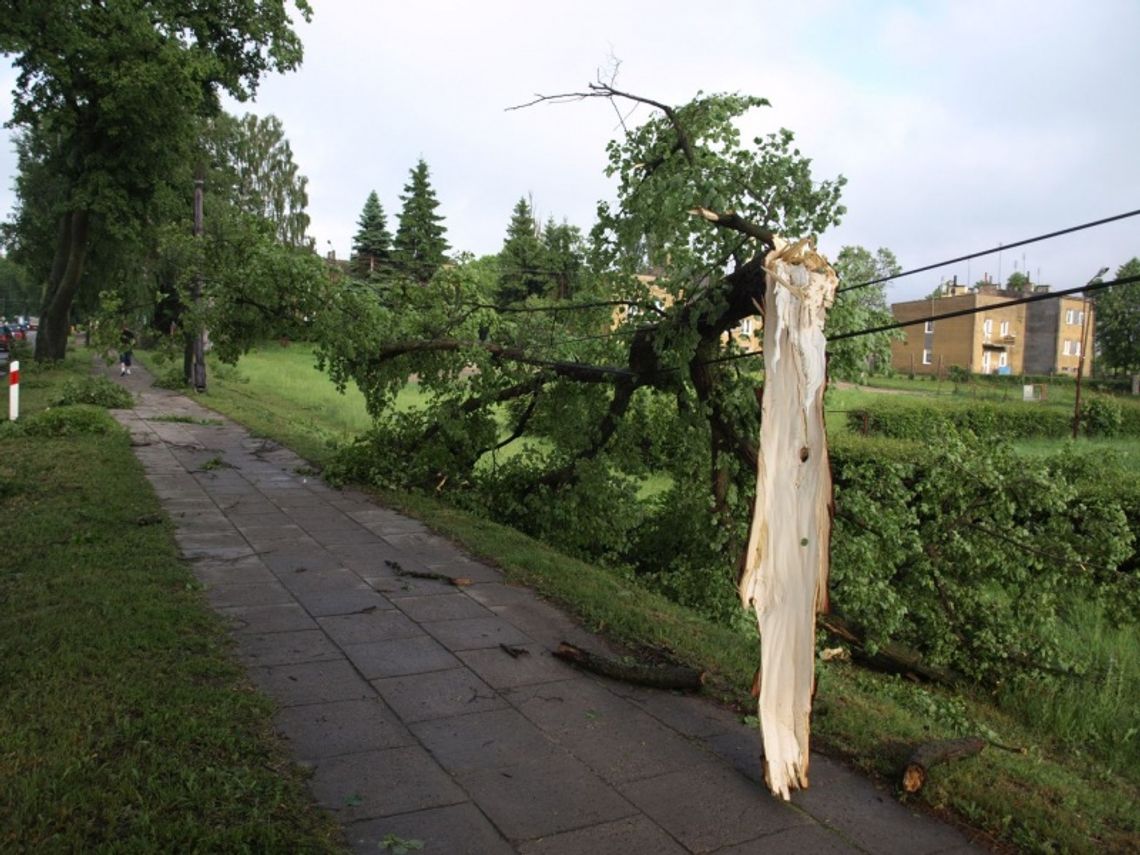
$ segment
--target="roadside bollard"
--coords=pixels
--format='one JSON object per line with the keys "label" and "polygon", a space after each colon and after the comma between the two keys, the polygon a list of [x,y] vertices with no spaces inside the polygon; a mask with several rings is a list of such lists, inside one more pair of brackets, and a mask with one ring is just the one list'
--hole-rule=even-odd
{"label": "roadside bollard", "polygon": [[9,366],[9,418],[13,421],[17,420],[19,412],[19,361],[12,361]]}

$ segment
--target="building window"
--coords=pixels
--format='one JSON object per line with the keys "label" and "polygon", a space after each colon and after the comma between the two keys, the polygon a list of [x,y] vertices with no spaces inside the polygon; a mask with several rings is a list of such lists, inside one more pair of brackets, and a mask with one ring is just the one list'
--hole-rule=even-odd
{"label": "building window", "polygon": [[1063,340],[1063,355],[1067,356],[1072,355],[1071,350],[1073,342],[1067,339]]}
{"label": "building window", "polygon": [[983,373],[990,373],[991,358],[991,354],[988,350],[983,352],[982,365],[982,369]]}
{"label": "building window", "polygon": [[1002,351],[999,355],[998,367],[1006,367],[1008,364],[1008,354]]}
{"label": "building window", "polygon": [[992,319],[986,319],[983,324],[983,331],[985,339],[987,340],[991,339],[993,327],[993,323]]}
{"label": "building window", "polygon": [[1078,325],[1083,324],[1084,318],[1084,314],[1083,310],[1068,309],[1066,313],[1066,323],[1070,325]]}
{"label": "building window", "polygon": [[740,333],[746,336],[751,336],[753,332],[753,318],[746,318],[741,321],[740,328]]}
{"label": "building window", "polygon": [[933,361],[932,352],[927,349],[922,350],[922,365],[931,365]]}
{"label": "building window", "polygon": [[1081,341],[1073,341],[1073,355],[1079,357],[1081,354]]}
{"label": "building window", "polygon": [[925,321],[924,332],[929,334],[934,332],[934,321]]}
{"label": "building window", "polygon": [[1009,321],[1005,320],[1000,322],[1000,335],[1004,337],[1009,335],[1010,325]]}

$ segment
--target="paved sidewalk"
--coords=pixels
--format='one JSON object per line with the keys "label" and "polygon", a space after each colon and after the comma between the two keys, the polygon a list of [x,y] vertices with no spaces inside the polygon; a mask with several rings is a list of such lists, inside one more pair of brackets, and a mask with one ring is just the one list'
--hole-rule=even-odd
{"label": "paved sidewalk", "polygon": [[[497,570],[472,559],[416,521],[378,506],[361,493],[330,488],[311,475],[299,457],[180,396],[150,387],[145,368],[127,377],[112,375],[138,395],[136,409],[114,413],[132,434],[137,455],[174,524],[178,543],[214,607],[227,618],[252,681],[278,703],[276,723],[300,762],[312,766],[312,794],[338,819],[356,852],[375,852],[386,835],[424,842],[424,853],[565,853],[665,855],[669,853],[960,853],[974,850],[961,832],[911,812],[862,778],[826,758],[813,755],[811,788],[786,805],[770,796],[762,784],[758,735],[730,713],[702,699],[632,687],[584,675],[550,656],[548,650],[564,639],[605,651],[606,647],[528,589],[505,584]],[[407,571],[468,578],[467,587],[406,575]],[[513,657],[501,645],[527,651]]]}

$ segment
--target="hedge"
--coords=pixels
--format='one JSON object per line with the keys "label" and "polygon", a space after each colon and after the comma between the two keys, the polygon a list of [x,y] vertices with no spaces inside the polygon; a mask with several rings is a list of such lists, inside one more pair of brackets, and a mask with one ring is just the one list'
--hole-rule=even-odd
{"label": "hedge", "polygon": [[[851,410],[848,414],[848,423],[853,432],[875,436],[926,442],[952,431],[968,431],[981,438],[1020,439],[1063,438],[1071,435],[1073,414],[1069,410],[1028,402],[934,401],[923,399],[884,396],[882,400]],[[1140,406],[1106,397],[1090,396],[1082,406],[1082,431],[1088,435],[1140,437]]]}

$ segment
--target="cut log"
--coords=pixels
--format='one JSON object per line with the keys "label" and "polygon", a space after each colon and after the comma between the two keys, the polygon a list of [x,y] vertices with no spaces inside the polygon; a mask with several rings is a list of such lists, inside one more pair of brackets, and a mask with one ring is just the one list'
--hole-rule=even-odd
{"label": "cut log", "polygon": [[981,752],[986,745],[985,740],[977,737],[936,741],[920,745],[912,754],[905,768],[901,784],[902,789],[908,793],[918,792],[925,784],[929,769],[937,765],[975,755]]}
{"label": "cut log", "polygon": [[656,665],[626,662],[594,654],[564,641],[551,654],[556,657],[592,673],[625,682],[667,690],[698,691],[704,684],[706,677],[705,672],[683,666],[673,665]]}
{"label": "cut log", "polygon": [[755,610],[761,642],[759,712],[764,750],[766,782],[772,793],[788,800],[791,789],[808,786],[810,716],[814,679],[815,613],[826,610],[833,492],[822,405],[826,378],[826,342],[822,331],[827,310],[833,302],[838,282],[835,272],[807,240],[790,245],[777,237],[774,250],[765,257],[764,379],[755,505],[739,591],[744,607]]}

